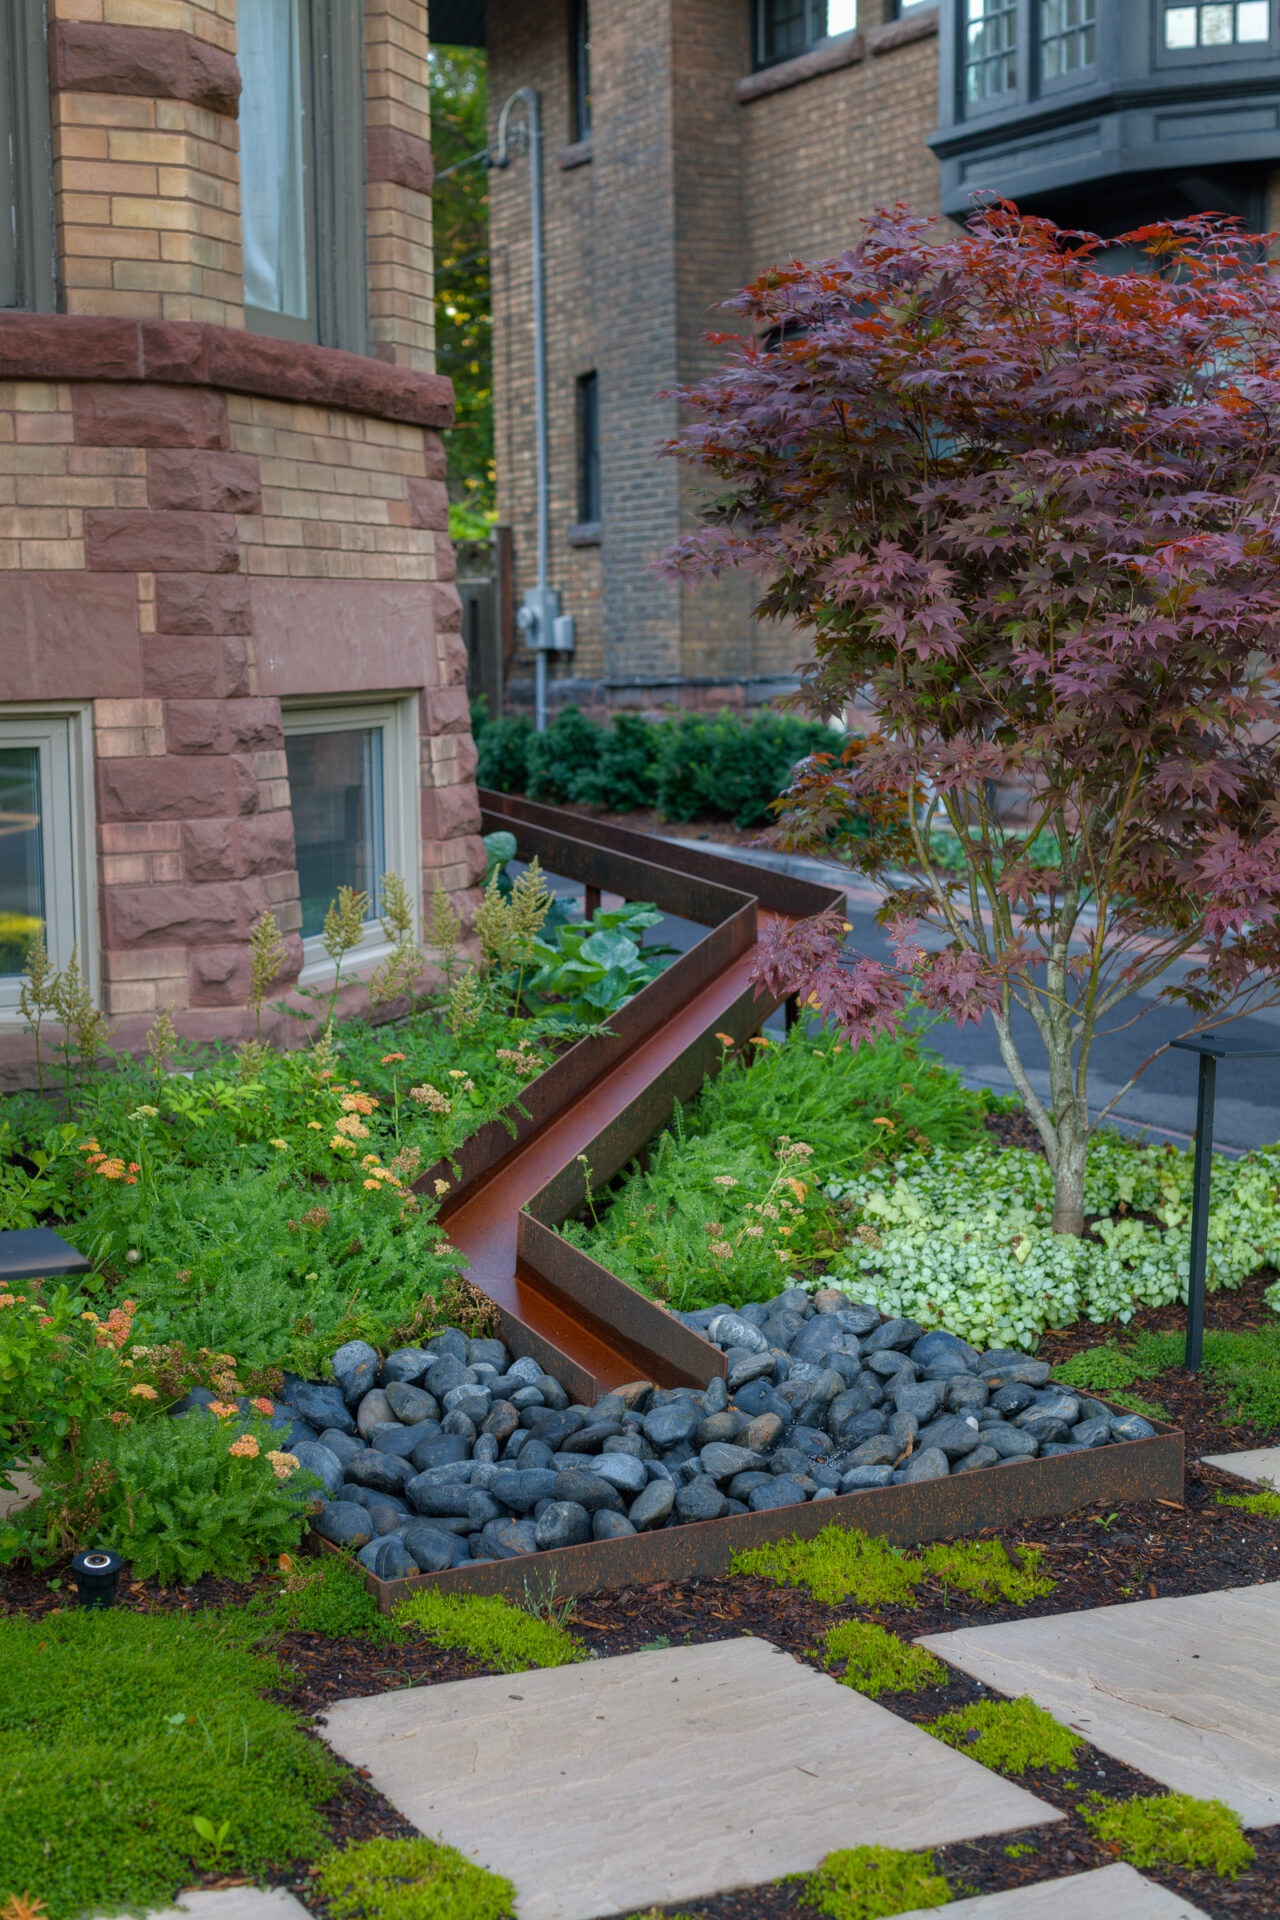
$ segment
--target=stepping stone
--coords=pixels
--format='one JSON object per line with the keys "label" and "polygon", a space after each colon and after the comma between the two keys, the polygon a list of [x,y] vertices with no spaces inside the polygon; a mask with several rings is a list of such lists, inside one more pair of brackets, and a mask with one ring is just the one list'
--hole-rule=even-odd
{"label": "stepping stone", "polygon": [[945,1661],[1009,1696],[1028,1695],[1102,1750],[1174,1790],[1227,1802],[1247,1825],[1268,1826],[1280,1819],[1280,1582],[1181,1598],[1159,1599],[929,1636],[919,1642]]}
{"label": "stepping stone", "polygon": [[0,1488],[0,1523],[38,1497],[40,1489],[30,1474],[21,1469],[11,1469],[8,1477],[14,1482],[13,1490]]}
{"label": "stepping stone", "polygon": [[555,1669],[475,1679],[339,1702],[328,1710],[325,1739],[425,1834],[440,1837],[517,1885],[521,1920],[587,1920],[700,1897],[814,1868],[832,1849],[867,1843],[915,1849],[1039,1825],[1061,1817],[1056,1810],[857,1693],[799,1663],[761,1638],[641,1653]]}
{"label": "stepping stone", "polygon": [[178,1896],[180,1905],[161,1911],[150,1911],[146,1920],[307,1920],[307,1911],[286,1889],[246,1886],[217,1890],[192,1890]]}
{"label": "stepping stone", "polygon": [[1148,1880],[1130,1866],[1119,1864],[1070,1877],[952,1903],[928,1911],[919,1909],[897,1916],[895,1920],[932,1920],[935,1915],[955,1916],[955,1920],[1109,1920],[1110,1916],[1124,1916],[1124,1920],[1207,1920],[1202,1909]]}
{"label": "stepping stone", "polygon": [[1280,1487],[1280,1448],[1262,1448],[1212,1456],[1204,1456],[1202,1463],[1267,1488]]}

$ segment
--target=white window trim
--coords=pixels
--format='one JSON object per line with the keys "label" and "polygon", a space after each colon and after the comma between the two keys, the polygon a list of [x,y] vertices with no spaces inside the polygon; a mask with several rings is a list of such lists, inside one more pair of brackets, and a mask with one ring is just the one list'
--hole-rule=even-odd
{"label": "white window trim", "polygon": [[[384,848],[385,870],[402,875],[409,893],[417,936],[421,917],[420,752],[417,694],[385,694],[369,701],[323,700],[281,704],[284,735],[377,726],[382,730]],[[344,977],[363,976],[393,951],[382,932],[374,901],[364,940],[345,957],[341,967]],[[297,982],[302,987],[331,985],[337,968],[324,949],[320,934],[303,940],[303,966]]]}
{"label": "white window trim", "polygon": [[[97,930],[96,831],[93,802],[92,708],[90,703],[52,702],[28,705],[0,704],[0,745],[38,746],[41,751],[41,776],[46,876],[46,942],[53,965],[65,968],[74,946],[84,979],[96,1001],[100,991],[100,960]],[[0,976],[0,1028],[24,1023],[18,1005],[22,976]]]}

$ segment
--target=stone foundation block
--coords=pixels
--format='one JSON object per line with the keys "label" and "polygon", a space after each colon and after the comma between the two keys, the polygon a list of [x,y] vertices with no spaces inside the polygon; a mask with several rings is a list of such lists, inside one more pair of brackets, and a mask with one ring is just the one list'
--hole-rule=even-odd
{"label": "stone foundation block", "polygon": [[104,894],[102,908],[105,936],[109,947],[168,946],[179,940],[196,950],[217,944],[243,946],[252,925],[268,905],[262,880],[251,878],[203,885],[174,885],[109,889]]}
{"label": "stone foundation block", "polygon": [[152,508],[216,513],[257,514],[262,510],[261,478],[258,459],[250,454],[210,453],[197,456],[171,449],[153,451],[148,462],[148,496]]}
{"label": "stone foundation block", "polygon": [[249,693],[248,652],[244,641],[236,637],[182,638],[166,635],[144,636],[141,645],[142,683],[147,692],[169,697],[208,696],[215,699],[245,696]]}
{"label": "stone foundation block", "polygon": [[480,810],[474,785],[463,784],[425,790],[422,795],[422,833],[425,841],[441,841],[479,833],[481,824]]}
{"label": "stone foundation block", "polygon": [[233,517],[225,514],[90,509],[85,516],[85,559],[89,570],[213,574],[235,573],[240,565],[239,534]]}
{"label": "stone foundation block", "polygon": [[221,818],[251,814],[257,810],[257,785],[250,760],[242,756],[224,755],[199,758],[178,756],[112,760],[98,764],[99,817],[105,821],[132,820],[143,821]]}
{"label": "stone foundation block", "polygon": [[210,391],[142,383],[121,384],[86,382],[73,385],[72,400],[76,440],[83,445],[153,448],[226,449],[231,442],[225,397]]}
{"label": "stone foundation block", "polygon": [[173,571],[156,580],[156,628],[162,634],[207,636],[248,635],[253,632],[249,580],[242,576],[209,577],[206,573]]}
{"label": "stone foundation block", "polygon": [[274,874],[294,867],[295,855],[292,816],[285,811],[239,820],[191,820],[184,825],[182,850],[185,878],[193,883]]}

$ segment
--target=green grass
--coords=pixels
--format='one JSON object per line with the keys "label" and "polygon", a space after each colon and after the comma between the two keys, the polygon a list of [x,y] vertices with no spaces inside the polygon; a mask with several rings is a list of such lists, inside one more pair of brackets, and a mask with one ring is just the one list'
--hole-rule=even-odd
{"label": "green grass", "polygon": [[333,1852],[320,1864],[314,1887],[326,1904],[331,1920],[412,1920],[510,1920],[516,1897],[513,1883],[472,1863],[460,1852],[438,1840],[377,1838]]}
{"label": "green grass", "polygon": [[397,1626],[412,1629],[439,1648],[462,1650],[480,1663],[509,1673],[559,1666],[584,1660],[589,1656],[583,1644],[558,1624],[532,1614],[497,1597],[445,1595],[426,1588],[398,1604],[392,1617]]}
{"label": "green grass", "polygon": [[880,1538],[830,1525],[808,1541],[791,1536],[769,1545],[732,1554],[730,1573],[760,1576],[779,1585],[804,1587],[818,1601],[835,1606],[849,1600],[860,1606],[916,1605],[919,1587],[929,1584],[994,1603],[1025,1604],[1052,1591],[1055,1583],[1044,1570],[1040,1548],[1028,1547],[1011,1554],[1000,1542],[940,1543],[914,1555]]}
{"label": "green grass", "polygon": [[885,1692],[910,1691],[945,1680],[944,1666],[925,1650],[907,1643],[874,1622],[846,1621],[827,1631],[820,1652],[828,1668],[845,1662],[839,1681],[875,1699]]}
{"label": "green grass", "polygon": [[320,1850],[325,1836],[317,1809],[335,1790],[342,1771],[321,1746],[303,1735],[290,1711],[261,1696],[285,1678],[277,1663],[252,1650],[240,1619],[215,1613],[149,1615],[115,1610],[57,1613],[35,1621],[11,1614],[0,1622],[0,1905],[21,1894],[43,1902],[48,1920],[164,1907],[214,1856],[194,1825],[197,1818],[226,1833],[218,1864],[227,1873],[252,1876]]}
{"label": "green grass", "polygon": [[951,1898],[946,1881],[936,1872],[932,1855],[910,1853],[884,1847],[862,1846],[832,1852],[811,1875],[792,1876],[799,1883],[801,1902],[833,1920],[882,1920],[910,1909],[927,1909],[945,1906]]}
{"label": "green grass", "polygon": [[962,1751],[989,1768],[1012,1776],[1036,1767],[1062,1772],[1073,1766],[1083,1739],[1062,1725],[1027,1696],[1012,1700],[983,1700],[945,1714],[930,1724],[927,1730],[940,1740]]}
{"label": "green grass", "polygon": [[1219,1800],[1201,1800],[1187,1794],[1171,1793],[1164,1795],[1134,1798],[1123,1802],[1108,1802],[1095,1795],[1079,1811],[1087,1826],[1104,1845],[1138,1868],[1202,1868],[1226,1878],[1235,1878],[1255,1858],[1255,1850],[1245,1838],[1236,1812]]}

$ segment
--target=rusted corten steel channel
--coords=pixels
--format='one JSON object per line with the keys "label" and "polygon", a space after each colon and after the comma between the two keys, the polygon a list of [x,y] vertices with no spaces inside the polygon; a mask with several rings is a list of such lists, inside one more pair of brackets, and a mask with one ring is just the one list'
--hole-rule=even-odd
{"label": "rusted corten steel channel", "polygon": [[[704,1385],[727,1370],[722,1352],[553,1231],[581,1208],[587,1193],[616,1175],[725,1059],[724,1033],[742,1044],[780,1004],[751,985],[759,910],[799,919],[845,903],[840,892],[509,796],[482,792],[485,830],[513,830],[521,859],[538,857],[547,873],[580,881],[592,892],[653,901],[666,912],[708,926],[708,933],[610,1020],[610,1034],[576,1043],[524,1091],[520,1105],[463,1145],[456,1174],[442,1162],[416,1184],[453,1178],[441,1223],[468,1260],[467,1276],[496,1303],[500,1333],[515,1354],[531,1354],[586,1404],[625,1381]],[[1093,1504],[1184,1498],[1183,1436],[1163,1425],[1151,1439],[855,1494],[388,1582],[364,1575],[384,1612],[419,1586],[521,1599],[544,1590],[564,1597],[603,1588],[727,1573],[733,1552],[789,1536],[809,1537],[831,1523],[856,1528],[905,1545],[1018,1524]]]}

